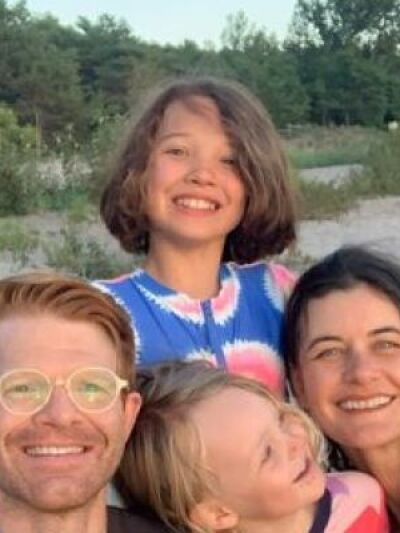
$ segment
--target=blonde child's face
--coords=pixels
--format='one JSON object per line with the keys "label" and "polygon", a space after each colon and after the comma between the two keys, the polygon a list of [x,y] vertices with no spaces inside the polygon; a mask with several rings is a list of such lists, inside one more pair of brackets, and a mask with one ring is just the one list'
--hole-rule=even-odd
{"label": "blonde child's face", "polygon": [[159,240],[180,243],[186,246],[191,244],[206,243],[222,249],[227,234],[239,224],[243,214],[245,202],[245,190],[236,163],[236,156],[222,126],[218,110],[212,101],[203,97],[193,97],[188,104],[177,101],[170,104],[165,113],[156,137],[146,173],[147,179],[147,214],[151,224],[150,239],[150,249]]}
{"label": "blonde child's face", "polygon": [[314,512],[314,505],[323,493],[325,485],[325,476],[313,458],[310,446],[309,438],[302,424],[294,414],[282,417],[272,403],[253,393],[236,388],[229,388],[204,401],[193,409],[193,419],[198,429],[205,448],[207,465],[216,476],[220,490],[218,498],[238,515],[241,526],[254,525],[291,518],[307,524],[311,522]]}

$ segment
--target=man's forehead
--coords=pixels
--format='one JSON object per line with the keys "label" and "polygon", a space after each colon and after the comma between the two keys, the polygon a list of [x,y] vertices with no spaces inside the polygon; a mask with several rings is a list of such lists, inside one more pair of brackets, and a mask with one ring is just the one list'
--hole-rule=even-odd
{"label": "man's forehead", "polygon": [[111,341],[99,326],[85,321],[76,321],[63,318],[47,313],[22,314],[18,313],[0,319],[0,371],[3,372],[11,368],[28,366],[33,368],[54,367],[67,369],[83,365],[106,366],[114,370],[116,366],[116,351]]}

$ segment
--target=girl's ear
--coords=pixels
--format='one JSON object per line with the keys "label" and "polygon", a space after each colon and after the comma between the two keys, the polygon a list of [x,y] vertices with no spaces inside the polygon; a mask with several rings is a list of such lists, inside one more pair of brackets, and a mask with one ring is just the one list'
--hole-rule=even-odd
{"label": "girl's ear", "polygon": [[190,513],[190,519],[193,524],[211,531],[229,530],[237,526],[239,519],[238,515],[228,507],[223,504],[218,500],[213,498],[209,498],[197,504]]}

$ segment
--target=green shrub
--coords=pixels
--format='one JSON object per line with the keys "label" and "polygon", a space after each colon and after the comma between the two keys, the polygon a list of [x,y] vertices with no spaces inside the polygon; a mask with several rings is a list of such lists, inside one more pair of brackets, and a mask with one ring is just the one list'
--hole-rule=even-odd
{"label": "green shrub", "polygon": [[8,219],[0,219],[0,252],[10,252],[14,263],[20,267],[24,266],[28,262],[31,252],[38,246],[39,240],[37,235],[25,229],[21,224],[16,221]]}
{"label": "green shrub", "polygon": [[116,258],[115,255],[107,254],[101,245],[96,241],[82,236],[80,225],[70,224],[61,232],[61,238],[59,242],[45,246],[45,252],[47,256],[47,262],[48,266],[62,271],[76,274],[88,279],[103,279],[110,278],[133,269],[134,265],[134,260],[125,262]]}
{"label": "green shrub", "polygon": [[31,211],[37,204],[40,194],[38,183],[38,174],[37,159],[35,150],[36,136],[34,128],[27,126],[19,126],[15,113],[1,104],[0,112],[0,215],[17,214],[25,214]]}
{"label": "green shrub", "polygon": [[349,195],[348,184],[344,184],[336,187],[330,184],[313,181],[307,181],[300,179],[296,179],[295,185],[298,192],[299,206],[300,206],[299,213],[301,219],[323,219],[332,218],[349,209],[353,206],[356,200],[356,195]]}

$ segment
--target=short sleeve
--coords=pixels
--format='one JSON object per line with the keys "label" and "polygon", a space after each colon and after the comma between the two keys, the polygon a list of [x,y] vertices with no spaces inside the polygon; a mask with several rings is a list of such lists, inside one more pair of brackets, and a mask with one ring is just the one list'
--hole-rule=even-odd
{"label": "short sleeve", "polygon": [[382,488],[376,480],[369,475],[358,472],[344,472],[342,473],[328,474],[327,479],[327,485],[332,497],[332,509],[331,516],[325,531],[327,533],[336,533],[340,531],[348,533],[389,533],[388,519],[383,492]]}

